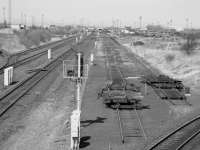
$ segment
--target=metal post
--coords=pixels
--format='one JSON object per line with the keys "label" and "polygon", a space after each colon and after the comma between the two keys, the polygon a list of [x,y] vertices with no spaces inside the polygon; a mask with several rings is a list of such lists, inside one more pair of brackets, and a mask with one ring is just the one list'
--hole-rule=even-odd
{"label": "metal post", "polygon": [[48,59],[51,60],[51,49],[48,49]]}
{"label": "metal post", "polygon": [[81,108],[80,104],[81,103],[80,100],[81,102],[80,94],[81,85],[80,81],[81,77],[81,53],[79,53],[77,54],[78,58],[78,71],[77,86],[77,109],[80,110],[81,109],[80,106]]}
{"label": "metal post", "polygon": [[11,28],[12,20],[12,4],[11,0],[9,0],[9,10],[8,8],[9,14],[9,22]]}
{"label": "metal post", "polygon": [[5,7],[3,7],[3,20],[4,28],[6,24],[7,24],[5,14]]}
{"label": "metal post", "polygon": [[76,54],[78,55],[78,79],[80,79],[81,75],[81,53]]}
{"label": "metal post", "polygon": [[142,29],[142,15],[141,17],[140,15],[139,20],[140,26],[139,24],[140,27],[138,28]]}
{"label": "metal post", "polygon": [[77,109],[80,110],[81,108],[80,104],[81,106],[81,98],[80,93],[81,89],[80,91],[81,87],[81,85],[78,81],[77,84]]}
{"label": "metal post", "polygon": [[27,23],[27,16],[28,15],[24,14],[24,24],[26,27]]}
{"label": "metal post", "polygon": [[144,95],[147,95],[147,85],[148,84],[144,83]]}
{"label": "metal post", "polygon": [[8,76],[8,68],[7,68],[5,69],[4,70],[4,87],[8,86],[9,85]]}
{"label": "metal post", "polygon": [[122,143],[123,145],[125,141],[124,138],[123,131],[123,127],[120,116],[119,108],[117,108],[118,122],[119,120],[120,130],[120,134]]}

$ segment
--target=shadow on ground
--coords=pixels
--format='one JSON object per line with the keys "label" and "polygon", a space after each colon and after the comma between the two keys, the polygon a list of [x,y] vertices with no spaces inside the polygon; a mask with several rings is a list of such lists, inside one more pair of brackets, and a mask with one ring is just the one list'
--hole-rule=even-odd
{"label": "shadow on ground", "polygon": [[104,119],[105,120],[108,118],[98,117],[94,120],[87,120],[81,121],[81,127],[86,127],[96,123],[104,123]]}
{"label": "shadow on ground", "polygon": [[92,138],[90,137],[92,136],[83,136],[85,137],[81,137],[80,141],[79,148],[84,148],[90,145],[91,144],[87,141]]}

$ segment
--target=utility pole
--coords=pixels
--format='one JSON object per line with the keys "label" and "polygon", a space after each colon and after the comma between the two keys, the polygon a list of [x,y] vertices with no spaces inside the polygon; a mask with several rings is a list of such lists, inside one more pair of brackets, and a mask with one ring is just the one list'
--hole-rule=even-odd
{"label": "utility pole", "polygon": [[25,13],[24,15],[24,23],[25,27],[27,23],[27,17]]}
{"label": "utility pole", "polygon": [[186,18],[186,29],[190,28],[189,27],[189,20],[190,19]]}
{"label": "utility pole", "polygon": [[23,13],[21,11],[21,22],[20,20],[21,24],[25,23],[23,21]]}
{"label": "utility pole", "polygon": [[139,25],[140,25],[139,27],[141,30],[142,26],[142,16],[140,16],[139,19]]}
{"label": "utility pole", "polygon": [[190,22],[190,27],[192,30],[192,22]]}
{"label": "utility pole", "polygon": [[32,16],[32,28],[34,25],[34,16]]}
{"label": "utility pole", "polygon": [[174,20],[170,19],[170,28],[172,28],[173,21]]}
{"label": "utility pole", "polygon": [[5,7],[3,7],[3,23],[5,27],[7,23],[6,22],[5,9]]}
{"label": "utility pole", "polygon": [[9,10],[8,8],[9,14],[8,12],[9,16],[9,24],[11,27],[12,21],[12,1],[11,0],[7,1],[9,2],[8,7],[9,5]]}

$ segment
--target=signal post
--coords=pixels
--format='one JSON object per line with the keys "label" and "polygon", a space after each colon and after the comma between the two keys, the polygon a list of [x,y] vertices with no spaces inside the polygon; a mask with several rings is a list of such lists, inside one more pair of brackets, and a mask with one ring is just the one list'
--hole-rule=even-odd
{"label": "signal post", "polygon": [[[68,78],[73,80],[74,82],[75,80],[76,88],[76,92],[75,96],[76,100],[76,107],[72,114],[70,118],[71,126],[70,149],[73,150],[79,150],[80,138],[80,121],[81,109],[82,97],[87,78],[88,74],[88,65],[86,64],[84,64],[84,56],[82,52],[78,52],[76,55],[75,65],[71,64],[72,60],[67,60],[63,62],[63,74],[64,78]],[[86,80],[84,80],[85,78]]]}

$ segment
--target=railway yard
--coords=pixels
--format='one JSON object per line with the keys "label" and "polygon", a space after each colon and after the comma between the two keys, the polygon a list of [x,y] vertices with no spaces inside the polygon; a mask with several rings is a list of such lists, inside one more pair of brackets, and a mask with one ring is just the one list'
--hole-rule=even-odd
{"label": "railway yard", "polygon": [[[169,76],[165,74],[155,66],[135,51],[136,47],[129,47],[123,43],[122,38],[105,33],[101,31],[94,31],[89,34],[83,34],[78,42],[77,39],[80,35],[74,35],[67,38],[38,47],[17,53],[11,55],[6,65],[0,67],[0,150],[66,150],[70,149],[72,130],[70,116],[79,104],[76,99],[77,96],[75,83],[79,83],[83,85],[80,105],[80,131],[78,130],[80,136],[78,141],[79,149],[86,150],[175,150],[198,150],[200,147],[198,143],[200,130],[199,102],[199,98],[198,92],[194,93],[184,81]],[[72,76],[76,76],[73,70],[65,70],[63,63],[66,60],[68,66],[75,66],[77,52],[81,52],[85,64],[89,65],[86,75],[86,80],[70,78],[65,78],[66,71],[72,73]],[[14,66],[14,76],[11,85],[4,87],[4,69],[10,66]],[[48,60],[47,53],[51,48],[52,58]]]}

